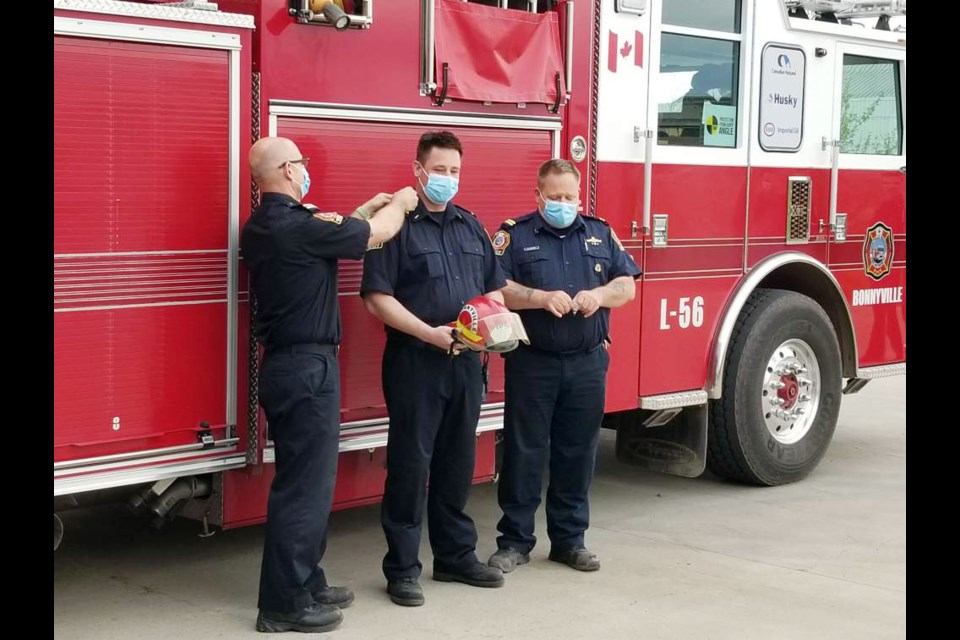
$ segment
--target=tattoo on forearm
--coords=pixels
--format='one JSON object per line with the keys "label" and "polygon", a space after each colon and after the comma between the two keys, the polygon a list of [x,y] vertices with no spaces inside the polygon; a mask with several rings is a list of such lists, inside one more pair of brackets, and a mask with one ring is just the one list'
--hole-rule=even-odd
{"label": "tattoo on forearm", "polygon": [[509,288],[509,291],[514,294],[519,296],[523,296],[527,301],[531,300],[535,290],[531,288],[527,287],[521,285],[516,283],[512,283]]}
{"label": "tattoo on forearm", "polygon": [[621,281],[615,281],[610,284],[612,289],[619,293],[625,293],[626,288],[624,283]]}

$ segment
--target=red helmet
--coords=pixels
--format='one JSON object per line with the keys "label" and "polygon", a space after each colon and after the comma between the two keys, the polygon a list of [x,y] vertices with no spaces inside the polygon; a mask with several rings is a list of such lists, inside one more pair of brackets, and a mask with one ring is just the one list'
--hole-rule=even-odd
{"label": "red helmet", "polygon": [[470,300],[464,305],[455,323],[451,323],[457,334],[457,340],[473,351],[506,352],[516,349],[520,340],[529,345],[529,340],[518,314],[512,312],[500,302],[481,295]]}

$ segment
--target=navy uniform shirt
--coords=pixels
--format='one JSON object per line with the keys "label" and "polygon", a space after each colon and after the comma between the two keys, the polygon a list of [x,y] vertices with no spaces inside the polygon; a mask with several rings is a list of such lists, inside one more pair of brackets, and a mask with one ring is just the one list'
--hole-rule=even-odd
{"label": "navy uniform shirt", "polygon": [[[596,289],[621,276],[639,277],[641,271],[631,257],[627,254],[607,223],[601,219],[581,216],[568,228],[559,230],[548,225],[537,211],[516,219],[506,221],[493,238],[493,245],[506,278],[522,285],[546,291],[563,290],[573,299],[579,291]],[[533,348],[567,354],[589,351],[609,338],[609,308],[602,307],[589,318],[570,313],[559,319],[545,309],[518,310]]]}
{"label": "navy uniform shirt", "polygon": [[[439,326],[454,321],[465,303],[473,297],[501,289],[506,284],[486,231],[475,215],[450,203],[444,212],[434,213],[428,212],[421,201],[415,210],[408,215],[399,234],[381,247],[367,251],[360,294],[377,291],[394,296],[405,308],[430,326]],[[388,335],[397,332],[387,326]]]}
{"label": "navy uniform shirt", "polygon": [[251,287],[258,300],[256,335],[267,349],[305,343],[337,344],[341,342],[342,331],[337,293],[337,258],[361,259],[366,249],[370,233],[370,225],[364,221],[331,213],[316,213],[285,194],[264,193],[260,204],[245,225],[241,237],[241,252],[244,263],[250,272]]}

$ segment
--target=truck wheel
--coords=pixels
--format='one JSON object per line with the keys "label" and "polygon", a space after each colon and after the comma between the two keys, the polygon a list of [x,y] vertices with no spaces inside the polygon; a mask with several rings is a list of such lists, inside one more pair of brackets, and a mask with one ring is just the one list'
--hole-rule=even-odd
{"label": "truck wheel", "polygon": [[842,377],[840,352],[835,330],[828,316],[813,299],[795,292],[771,289],[758,289],[749,298],[735,326],[727,356],[721,398],[712,403],[707,462],[710,470],[721,477],[753,484],[772,486],[801,480],[816,467],[830,444],[839,414]]}

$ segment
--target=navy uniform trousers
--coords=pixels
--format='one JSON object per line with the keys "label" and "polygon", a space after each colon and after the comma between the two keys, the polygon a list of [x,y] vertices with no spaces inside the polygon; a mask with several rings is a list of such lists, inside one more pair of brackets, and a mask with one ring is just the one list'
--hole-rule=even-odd
{"label": "navy uniform trousers", "polygon": [[476,528],[465,509],[474,471],[476,448],[476,428],[480,412],[482,385],[480,359],[478,353],[466,352],[453,356],[419,341],[388,339],[383,357],[382,380],[390,421],[387,455],[387,476],[381,510],[381,522],[389,547],[383,562],[383,571],[388,581],[420,577],[422,566],[418,558],[424,507],[428,515],[429,537],[434,556],[434,570],[459,571],[475,564]]}
{"label": "navy uniform trousers", "polygon": [[340,417],[340,381],[338,360],[330,346],[299,345],[266,352],[260,372],[259,397],[275,447],[275,476],[269,493],[260,585],[259,608],[273,612],[290,612],[304,609],[313,604],[313,593],[327,587],[325,574],[318,564],[325,551],[328,519],[333,499],[339,443]]}
{"label": "navy uniform trousers", "polygon": [[584,534],[589,522],[588,490],[593,476],[600,429],[604,411],[605,387],[609,356],[605,348],[599,347],[587,353],[567,356],[540,351],[521,346],[506,357],[505,370],[506,404],[502,464],[498,496],[503,515],[498,525],[498,546],[528,553],[535,546],[534,517],[540,504],[544,468],[549,457],[549,483],[546,499],[547,531],[553,550],[560,552],[584,546]]}

